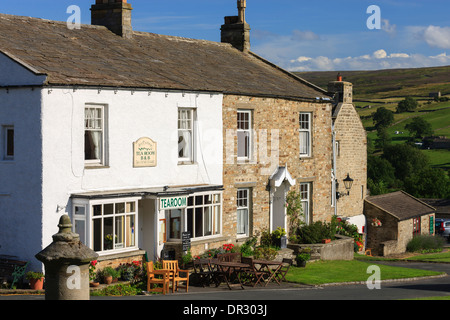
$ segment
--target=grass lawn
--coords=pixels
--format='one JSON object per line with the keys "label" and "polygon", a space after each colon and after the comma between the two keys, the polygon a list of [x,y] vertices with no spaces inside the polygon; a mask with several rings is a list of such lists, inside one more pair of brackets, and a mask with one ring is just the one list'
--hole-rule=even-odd
{"label": "grass lawn", "polygon": [[[319,261],[307,264],[306,268],[291,267],[286,279],[290,282],[312,285],[319,285],[329,283],[356,282],[367,281],[372,274],[373,273],[367,273],[369,266],[377,264],[375,263],[354,260],[352,261]],[[423,270],[387,266],[383,265],[379,265],[381,272],[381,280],[400,279],[438,275],[442,273]]]}

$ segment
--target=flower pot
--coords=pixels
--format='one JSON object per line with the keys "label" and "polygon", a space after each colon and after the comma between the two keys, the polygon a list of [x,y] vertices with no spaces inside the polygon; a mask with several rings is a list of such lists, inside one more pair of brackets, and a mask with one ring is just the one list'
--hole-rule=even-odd
{"label": "flower pot", "polygon": [[44,280],[44,278],[40,278],[42,279],[30,279],[30,288],[33,290],[43,290]]}
{"label": "flower pot", "polygon": [[331,242],[331,239],[323,239],[322,242],[323,244],[327,244]]}
{"label": "flower pot", "polygon": [[104,283],[108,285],[112,283],[113,281],[113,277],[111,276],[105,276],[103,280]]}
{"label": "flower pot", "polygon": [[307,261],[303,260],[297,260],[297,267],[306,267],[306,265]]}
{"label": "flower pot", "polygon": [[100,283],[98,282],[90,282],[90,287],[96,288],[94,287],[99,287]]}

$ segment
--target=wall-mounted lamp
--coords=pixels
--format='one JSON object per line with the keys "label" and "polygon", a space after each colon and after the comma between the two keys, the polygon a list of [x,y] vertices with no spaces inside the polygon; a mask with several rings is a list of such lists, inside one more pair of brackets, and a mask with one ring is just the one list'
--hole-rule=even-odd
{"label": "wall-mounted lamp", "polygon": [[[350,194],[350,191],[352,187],[354,180],[351,178],[350,177],[348,173],[347,178],[343,179],[345,187],[347,191],[347,194],[340,193],[339,191],[337,192],[336,197],[337,200],[342,197],[351,195]],[[340,189],[339,188],[339,183],[337,183],[336,186],[336,190]]]}

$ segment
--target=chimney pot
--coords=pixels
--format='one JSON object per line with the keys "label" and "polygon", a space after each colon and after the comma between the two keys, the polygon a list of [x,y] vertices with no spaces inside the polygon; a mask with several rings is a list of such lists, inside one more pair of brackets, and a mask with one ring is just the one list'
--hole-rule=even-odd
{"label": "chimney pot", "polygon": [[225,17],[225,24],[221,28],[221,43],[229,43],[239,50],[245,52],[250,52],[250,26],[246,22],[245,18],[246,0],[237,0],[238,16],[229,16]]}

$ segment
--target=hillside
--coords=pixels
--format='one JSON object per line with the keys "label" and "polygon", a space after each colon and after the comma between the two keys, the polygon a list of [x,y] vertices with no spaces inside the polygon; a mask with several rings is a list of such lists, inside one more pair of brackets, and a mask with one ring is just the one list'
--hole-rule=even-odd
{"label": "hillside", "polygon": [[[409,95],[419,97],[428,97],[429,93],[440,91],[444,95],[450,94],[450,66],[423,68],[405,69],[395,69],[371,71],[341,71],[344,81],[352,82],[354,85],[354,95],[356,100],[365,100],[394,97],[404,97]],[[296,72],[295,74],[325,89],[329,81],[335,80],[339,71],[327,71],[325,72]]]}

